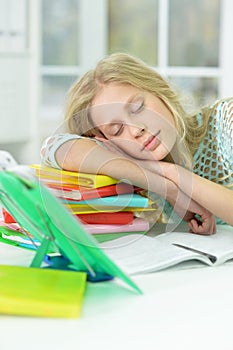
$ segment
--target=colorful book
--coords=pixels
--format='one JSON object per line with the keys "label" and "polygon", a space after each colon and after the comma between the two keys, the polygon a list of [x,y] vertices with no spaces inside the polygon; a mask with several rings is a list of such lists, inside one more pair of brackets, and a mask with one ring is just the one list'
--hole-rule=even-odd
{"label": "colorful book", "polygon": [[[82,222],[90,224],[103,224],[107,223],[116,224],[128,224],[132,222],[134,217],[134,213],[131,211],[126,212],[128,211],[123,212],[120,211],[116,212],[98,212],[78,214],[73,214]],[[11,228],[14,229],[18,229],[19,225],[17,224],[15,220],[6,210],[2,209],[4,213],[4,215],[3,220],[0,221],[0,225],[6,225]]]}
{"label": "colorful book", "polygon": [[17,224],[13,224],[17,227],[8,227],[10,226],[6,224],[1,226],[0,227],[0,242],[5,243],[12,245],[26,248],[32,250],[30,249],[36,250],[40,244],[40,242],[39,241],[34,239],[30,234],[23,232],[23,231]]}
{"label": "colorful book", "polygon": [[[146,232],[119,232],[117,233],[111,233],[105,234],[107,233],[99,234],[93,234],[98,243],[103,243],[118,239],[119,238],[124,237],[129,235],[130,236],[134,236],[136,234],[140,235],[138,236],[146,235]],[[101,246],[104,247],[104,245]]]}
{"label": "colorful book", "polygon": [[[67,206],[63,206],[65,207],[74,215],[86,214],[109,213],[115,213],[117,207],[115,206],[93,206],[93,207],[86,205],[81,206],[79,205],[71,205]],[[135,213],[135,212],[154,211],[157,209],[152,206],[154,205],[150,205],[146,208],[138,207],[127,207],[123,208],[119,207],[119,212],[130,212],[128,211]]]}
{"label": "colorful book", "polygon": [[2,209],[2,215],[5,223],[10,224],[12,224],[16,222],[12,215],[9,213],[3,208]]}
{"label": "colorful book", "polygon": [[110,185],[92,189],[83,187],[74,186],[66,187],[55,185],[47,184],[53,194],[57,197],[64,199],[80,201],[81,200],[86,200],[103,197],[126,194],[137,192],[139,192],[141,189],[126,183],[117,183],[119,184]]}
{"label": "colorful book", "polygon": [[[148,207],[127,207],[121,208],[123,207],[109,206],[111,205],[106,206],[86,205],[78,205],[73,202],[65,206],[70,210],[73,215],[77,215],[81,221],[92,224],[97,223],[126,224],[132,221],[134,216],[134,212],[150,211],[154,211],[157,209],[153,207],[153,202],[149,200],[149,204]],[[14,223],[16,222],[12,215],[5,209],[3,209],[3,214],[5,223]],[[120,211],[116,211],[117,208]]]}
{"label": "colorful book", "polygon": [[103,213],[99,212],[87,214],[78,214],[76,215],[79,220],[83,223],[92,224],[110,224],[114,225],[114,224],[118,225],[131,224],[134,218],[134,213],[129,211],[124,212],[118,211],[120,212],[107,212]]}
{"label": "colorful book", "polygon": [[136,207],[147,208],[149,204],[149,199],[146,197],[142,196],[139,194],[132,193],[130,194],[124,194],[117,196],[112,196],[96,198],[91,199],[82,201],[76,201],[62,200],[63,204],[69,207],[89,207],[96,206],[97,208],[100,207],[110,206],[111,207]]}
{"label": "colorful book", "polygon": [[30,167],[35,170],[35,175],[43,182],[47,182],[51,184],[71,184],[84,187],[91,188],[96,188],[110,185],[118,183],[118,180],[113,178],[106,175],[85,173],[77,172],[62,170],[37,164],[34,164]]}
{"label": "colorful book", "polygon": [[0,314],[17,315],[47,317],[70,318],[79,318],[81,311],[83,298],[86,286],[86,273],[82,272],[55,270],[43,268],[30,268],[18,266],[14,266],[0,265],[0,283],[1,287],[0,294]]}
{"label": "colorful book", "polygon": [[146,232],[149,230],[150,226],[149,227],[149,222],[141,218],[135,218],[132,223],[123,225],[102,224],[94,224],[96,225],[90,224],[83,224],[85,230],[91,234],[115,233],[132,232]]}

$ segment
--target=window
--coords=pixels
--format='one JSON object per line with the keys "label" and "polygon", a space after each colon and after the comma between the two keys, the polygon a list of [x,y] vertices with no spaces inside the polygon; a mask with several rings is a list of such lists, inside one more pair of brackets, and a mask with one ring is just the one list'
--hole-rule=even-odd
{"label": "window", "polygon": [[108,5],[108,49],[109,53],[122,51],[126,51],[144,60],[149,64],[156,67],[158,60],[157,56],[158,44],[158,0],[152,0],[137,1],[133,0],[117,0],[119,1],[109,0]]}
{"label": "window", "polygon": [[95,64],[97,60],[104,56],[106,52],[105,47],[106,19],[106,0],[48,0],[41,0],[41,103],[40,114],[41,116],[40,131],[42,139],[48,135],[63,122],[63,113],[66,95],[68,90],[74,81],[77,79]]}
{"label": "window", "polygon": [[[42,65],[41,69],[42,77],[42,116],[54,126],[63,121],[63,111],[66,93],[73,82],[105,55],[117,51],[128,52],[141,58],[170,80],[182,94],[187,109],[191,110],[202,104],[209,103],[219,97],[232,94],[231,81],[233,77],[231,66],[233,59],[233,49],[231,45],[231,15],[233,11],[233,2],[229,0],[124,0],[42,0]],[[46,133],[51,132],[46,126]]]}
{"label": "window", "polygon": [[78,47],[80,28],[79,1],[75,0],[62,0],[58,1],[52,0],[49,1],[43,0],[41,9],[42,13],[41,19],[42,17],[42,41],[43,45],[42,50],[42,116],[48,119],[52,118],[57,118],[61,112],[62,105],[64,102],[65,93],[75,78],[77,73],[76,68],[80,62],[78,51]]}
{"label": "window", "polygon": [[163,0],[152,1],[148,0],[144,2],[138,1],[125,0],[119,1],[109,0],[109,52],[122,50],[135,54],[144,60],[168,78],[184,97],[184,102],[188,110],[192,107],[207,103],[216,99],[219,93],[218,89],[219,63],[220,20],[221,12],[220,0]]}

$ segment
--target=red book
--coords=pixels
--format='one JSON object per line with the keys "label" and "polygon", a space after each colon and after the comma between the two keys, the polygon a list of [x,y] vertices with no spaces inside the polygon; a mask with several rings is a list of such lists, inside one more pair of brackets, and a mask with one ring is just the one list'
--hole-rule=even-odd
{"label": "red book", "polygon": [[57,197],[69,200],[75,200],[75,201],[92,199],[100,197],[117,196],[115,195],[127,194],[131,193],[138,192],[142,189],[141,188],[135,187],[132,185],[125,183],[119,183],[117,184],[111,185],[97,188],[89,189],[81,187],[74,186],[66,187],[59,186],[49,185],[48,186],[54,195]]}
{"label": "red book", "polygon": [[[102,212],[98,213],[80,214],[75,214],[74,216],[78,217],[81,222],[89,224],[114,224],[118,225],[122,224],[123,225],[132,223],[134,218],[134,213],[133,212],[129,212],[125,211],[127,212]],[[3,217],[5,223],[7,224],[16,223],[15,219],[4,209],[2,209]]]}
{"label": "red book", "polygon": [[134,213],[133,212],[129,212],[125,211],[127,212],[111,212],[83,214],[76,214],[77,217],[81,222],[89,224],[114,224],[118,225],[122,224],[123,225],[132,223],[134,218]]}
{"label": "red book", "polygon": [[16,223],[15,219],[3,208],[2,207],[2,211],[4,222],[8,224],[15,223]]}

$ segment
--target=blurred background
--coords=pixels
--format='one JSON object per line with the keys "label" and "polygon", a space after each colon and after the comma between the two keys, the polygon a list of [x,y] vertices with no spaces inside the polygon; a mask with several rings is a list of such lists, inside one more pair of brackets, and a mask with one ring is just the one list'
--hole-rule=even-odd
{"label": "blurred background", "polygon": [[65,99],[68,89],[74,81],[89,69],[93,67],[99,59],[112,52],[123,51],[138,56],[171,81],[174,86],[182,95],[185,108],[192,113],[200,106],[219,98],[233,95],[232,91],[233,69],[232,65],[233,59],[232,30],[233,0],[0,0],[0,149],[10,151],[19,163],[34,163],[40,160],[40,146],[45,138],[56,131],[63,121]]}

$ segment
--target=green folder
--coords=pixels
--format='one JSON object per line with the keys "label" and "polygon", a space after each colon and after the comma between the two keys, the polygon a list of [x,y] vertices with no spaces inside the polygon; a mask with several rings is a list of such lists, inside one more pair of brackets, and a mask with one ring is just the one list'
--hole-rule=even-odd
{"label": "green folder", "polygon": [[[87,232],[79,222],[45,186],[38,182],[38,180],[32,176],[26,176],[9,171],[0,171],[0,200],[3,206],[15,219],[22,228],[41,243],[39,247],[37,246],[35,256],[30,267],[40,267],[49,252],[58,253],[64,260],[64,268],[68,267],[70,269],[86,272],[89,280],[97,281],[110,279],[113,277],[118,277],[137,292],[142,293],[140,289],[129,276],[122,271],[100,248],[97,241]],[[63,267],[62,258],[56,267]]]}

